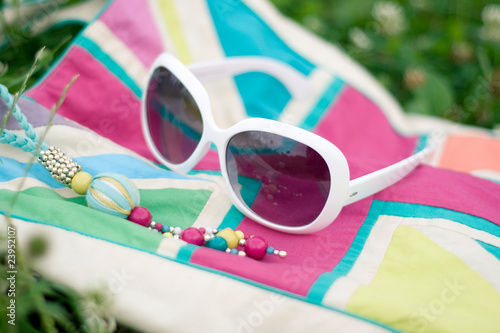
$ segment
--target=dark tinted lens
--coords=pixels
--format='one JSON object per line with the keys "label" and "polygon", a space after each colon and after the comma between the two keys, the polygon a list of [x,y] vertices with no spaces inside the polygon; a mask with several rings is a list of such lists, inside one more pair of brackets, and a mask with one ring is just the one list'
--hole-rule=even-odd
{"label": "dark tinted lens", "polygon": [[245,204],[254,212],[261,217],[279,225],[296,227],[307,225],[316,219],[324,207],[330,190],[330,175],[328,167],[324,159],[313,149],[301,143],[275,134],[256,131],[250,131],[236,134],[230,141],[226,152],[229,176],[233,190],[240,195]]}
{"label": "dark tinted lens", "polygon": [[180,81],[171,72],[161,66],[160,68],[156,69],[148,85],[146,105],[148,125],[152,140],[160,154],[168,161],[175,164],[179,164],[188,159],[195,149],[200,141],[203,128],[201,113],[196,103],[190,93]]}

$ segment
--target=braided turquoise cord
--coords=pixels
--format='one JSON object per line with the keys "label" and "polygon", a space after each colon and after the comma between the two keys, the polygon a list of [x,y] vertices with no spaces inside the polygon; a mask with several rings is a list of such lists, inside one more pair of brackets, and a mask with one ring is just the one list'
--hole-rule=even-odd
{"label": "braided turquoise cord", "polygon": [[[38,134],[34,130],[32,126],[28,121],[17,104],[16,103],[12,115],[18,122],[21,128],[24,130],[27,137],[23,137],[5,129],[0,138],[0,143],[8,144],[21,149],[24,151],[29,152],[35,155],[38,146],[39,138]],[[5,86],[0,84],[0,97],[5,100],[8,108],[11,109],[14,99]],[[43,141],[41,150],[46,150],[47,146]]]}

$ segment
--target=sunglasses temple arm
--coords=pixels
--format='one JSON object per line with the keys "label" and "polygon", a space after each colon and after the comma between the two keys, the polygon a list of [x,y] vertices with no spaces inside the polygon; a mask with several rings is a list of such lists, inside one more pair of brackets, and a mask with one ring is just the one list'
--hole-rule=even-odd
{"label": "sunglasses temple arm", "polygon": [[429,146],[419,152],[399,162],[387,167],[350,181],[349,186],[349,195],[344,204],[344,206],[358,201],[374,194],[396,183],[406,176],[425,160],[432,150]]}
{"label": "sunglasses temple arm", "polygon": [[241,56],[237,57],[231,57],[220,60],[196,63],[187,66],[192,73],[201,81],[207,81],[225,77],[232,77],[241,74],[252,72],[261,72],[272,76],[279,80],[288,90],[292,96],[299,99],[307,97],[313,91],[312,86],[305,75],[300,72],[293,67],[283,62],[264,57]]}

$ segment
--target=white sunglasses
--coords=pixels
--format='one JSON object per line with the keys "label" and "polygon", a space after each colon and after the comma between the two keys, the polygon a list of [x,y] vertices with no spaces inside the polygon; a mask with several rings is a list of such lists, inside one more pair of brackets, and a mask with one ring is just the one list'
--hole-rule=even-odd
{"label": "white sunglasses", "polygon": [[342,152],[333,144],[320,136],[294,126],[273,120],[258,118],[248,118],[227,129],[220,129],[214,121],[208,94],[200,81],[250,72],[264,72],[279,79],[293,96],[297,97],[309,91],[309,83],[304,75],[290,66],[275,60],[259,57],[235,57],[217,61],[185,66],[171,54],[161,54],[152,65],[146,91],[143,95],[141,116],[143,132],[149,148],[158,160],[173,171],[187,174],[200,160],[214,143],[219,153],[221,172],[233,203],[244,215],[269,228],[290,233],[311,233],[324,228],[333,222],[344,206],[365,198],[390,186],[403,178],[419,165],[430,152],[430,148],[425,148],[416,154],[393,165],[350,181],[348,164]]}

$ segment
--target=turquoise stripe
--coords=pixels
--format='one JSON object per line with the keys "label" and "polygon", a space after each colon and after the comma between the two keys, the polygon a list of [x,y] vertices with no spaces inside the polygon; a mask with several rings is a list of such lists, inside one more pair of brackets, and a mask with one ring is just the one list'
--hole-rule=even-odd
{"label": "turquoise stripe", "polygon": [[307,297],[318,302],[321,302],[325,294],[332,284],[339,278],[347,274],[352,268],[361,253],[373,227],[380,215],[384,202],[378,201],[373,201],[367,216],[364,222],[360,228],[348,251],[331,272],[321,274],[311,287],[308,293]]}
{"label": "turquoise stripe", "polygon": [[237,228],[245,216],[233,205],[229,210],[225,216],[223,220],[219,226],[219,229],[231,228],[233,230]]}
{"label": "turquoise stripe", "polygon": [[91,40],[87,38],[83,35],[77,37],[76,43],[87,50],[98,60],[104,65],[126,85],[131,89],[138,98],[140,98],[142,94],[142,89],[138,85],[126,72],[123,68],[112,59],[109,55],[102,51],[100,47]]}
{"label": "turquoise stripe", "polygon": [[[101,155],[73,158],[74,161],[82,166],[83,170],[95,176],[96,175],[103,172],[112,172],[117,173],[129,178],[138,179],[165,178],[174,179],[211,181],[206,179],[194,177],[187,177],[165,169],[159,169],[147,162],[129,155],[115,154],[104,154]],[[1,157],[0,170],[0,182],[4,182],[19,178],[24,177],[27,164],[5,157]],[[38,163],[34,163],[31,167],[28,176],[41,180],[53,188],[63,188],[64,186],[51,177],[49,173],[43,166]]]}
{"label": "turquoise stripe", "polygon": [[[438,218],[450,220],[493,235],[500,237],[500,230],[499,226],[485,219],[448,209],[417,204],[373,200],[366,219],[354,239],[351,246],[339,263],[331,272],[321,274],[311,287],[308,293],[307,297],[316,302],[321,302],[324,296],[333,283],[339,278],[348,274],[359,256],[369,236],[370,232],[380,215],[386,215],[413,218],[422,218],[429,219]],[[500,253],[499,249],[495,248],[496,253]]]}
{"label": "turquoise stripe", "polygon": [[176,259],[180,261],[189,262],[190,259],[195,250],[199,248],[198,246],[191,244],[186,244],[180,248],[178,253],[176,257]]}
{"label": "turquoise stripe", "polygon": [[300,126],[301,127],[307,130],[310,130],[316,127],[320,122],[320,121],[330,108],[328,106],[333,105],[341,94],[345,86],[345,82],[339,78],[335,78],[326,89],[319,100],[315,106],[311,111],[308,116]]}
{"label": "turquoise stripe", "polygon": [[414,150],[413,154],[415,154],[424,149],[427,145],[428,139],[428,135],[426,134],[419,136],[417,144]]}
{"label": "turquoise stripe", "polygon": [[383,215],[388,215],[412,218],[427,218],[425,219],[440,218],[450,220],[470,227],[474,229],[481,230],[496,236],[500,238],[500,227],[494,223],[482,218],[474,216],[464,213],[444,208],[416,204],[383,201],[379,201],[384,203],[383,209],[380,214]]}
{"label": "turquoise stripe", "polygon": [[[206,1],[223,49],[227,57],[247,55],[270,57],[285,62],[307,76],[316,66],[295,52],[257,15],[241,1]],[[266,74],[260,73],[249,73],[235,77],[235,81],[241,96],[248,115],[252,117],[259,117],[271,119],[278,119],[285,106],[290,100],[291,96],[284,86],[276,79]]]}
{"label": "turquoise stripe", "polygon": [[499,260],[500,260],[500,248],[478,240],[476,240],[482,247],[494,256]]}

